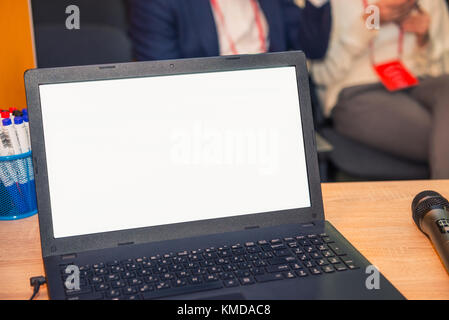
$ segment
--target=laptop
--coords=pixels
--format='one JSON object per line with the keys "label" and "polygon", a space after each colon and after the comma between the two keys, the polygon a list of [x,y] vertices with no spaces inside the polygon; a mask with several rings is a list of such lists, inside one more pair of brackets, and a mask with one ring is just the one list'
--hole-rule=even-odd
{"label": "laptop", "polygon": [[[382,274],[366,273],[370,264],[324,217],[305,55],[301,52],[263,54],[28,70],[25,75],[30,122],[42,251],[50,299],[400,299],[404,298]],[[379,285],[368,285],[374,276],[376,281]]]}

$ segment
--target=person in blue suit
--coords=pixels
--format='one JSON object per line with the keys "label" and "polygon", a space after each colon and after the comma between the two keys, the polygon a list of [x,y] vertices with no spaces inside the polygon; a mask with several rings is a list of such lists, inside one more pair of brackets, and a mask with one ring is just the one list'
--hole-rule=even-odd
{"label": "person in blue suit", "polygon": [[134,44],[135,56],[136,60],[157,60],[239,54],[283,51],[292,50],[303,50],[309,59],[322,59],[326,53],[331,26],[330,3],[324,0],[141,0],[131,0],[130,13],[131,22],[130,35]]}

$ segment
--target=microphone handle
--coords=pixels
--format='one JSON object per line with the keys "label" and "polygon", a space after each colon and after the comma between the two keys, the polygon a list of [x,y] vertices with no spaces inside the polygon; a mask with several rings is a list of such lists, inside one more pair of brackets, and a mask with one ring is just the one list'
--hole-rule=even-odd
{"label": "microphone handle", "polygon": [[424,216],[421,221],[421,228],[424,232],[430,239],[433,244],[447,271],[449,274],[449,215],[447,211],[443,209],[433,209]]}

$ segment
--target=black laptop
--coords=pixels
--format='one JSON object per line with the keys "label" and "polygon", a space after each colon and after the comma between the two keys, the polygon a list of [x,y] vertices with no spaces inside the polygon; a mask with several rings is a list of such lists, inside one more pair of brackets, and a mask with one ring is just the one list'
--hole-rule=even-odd
{"label": "black laptop", "polygon": [[281,53],[29,70],[25,77],[31,128],[42,250],[50,298],[57,299],[403,299],[402,295],[379,273],[377,285],[370,285],[370,264],[324,217],[305,56],[300,52]]}

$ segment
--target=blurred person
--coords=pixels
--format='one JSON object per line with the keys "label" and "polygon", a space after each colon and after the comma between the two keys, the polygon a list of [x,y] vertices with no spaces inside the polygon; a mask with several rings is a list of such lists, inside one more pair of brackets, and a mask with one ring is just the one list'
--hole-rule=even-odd
{"label": "blurred person", "polygon": [[327,0],[141,0],[131,0],[131,23],[130,34],[134,44],[136,60],[156,60],[256,53],[292,50],[304,50],[308,58],[315,59],[322,58],[325,54],[328,43],[331,25],[330,6]]}
{"label": "blurred person", "polygon": [[[329,47],[326,57],[322,62],[313,63],[311,69],[314,80],[318,87],[326,114],[332,118],[336,131],[344,135],[371,147],[402,158],[421,163],[429,163],[432,178],[449,178],[449,76],[447,75],[449,66],[449,20],[446,0],[372,0],[331,0],[333,25]],[[365,13],[371,4],[377,5],[380,13],[380,26],[379,30],[368,28],[372,12]]]}

